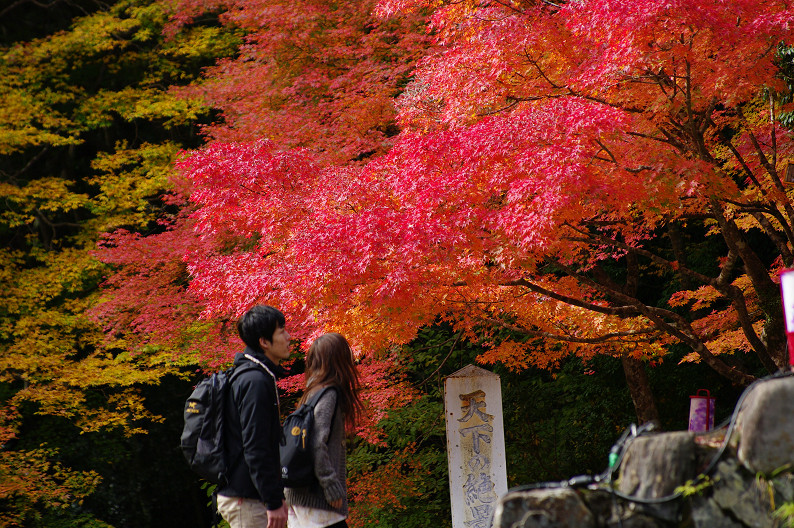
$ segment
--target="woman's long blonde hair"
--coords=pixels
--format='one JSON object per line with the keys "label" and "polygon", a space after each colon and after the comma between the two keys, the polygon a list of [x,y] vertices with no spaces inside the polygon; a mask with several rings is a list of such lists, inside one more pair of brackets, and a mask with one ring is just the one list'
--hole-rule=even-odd
{"label": "woman's long blonde hair", "polygon": [[314,340],[307,353],[305,361],[306,367],[306,388],[300,403],[305,403],[308,395],[317,387],[332,386],[338,388],[338,403],[344,415],[347,430],[353,432],[364,409],[359,397],[360,386],[358,372],[355,364],[351,347],[345,337],[338,333],[326,333]]}

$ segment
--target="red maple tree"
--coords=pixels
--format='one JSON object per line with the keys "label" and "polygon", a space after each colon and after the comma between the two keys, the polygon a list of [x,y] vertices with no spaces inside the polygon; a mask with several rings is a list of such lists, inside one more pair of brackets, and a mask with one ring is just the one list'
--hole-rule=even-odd
{"label": "red maple tree", "polygon": [[428,39],[424,30],[424,17],[413,14],[383,17],[374,15],[375,2],[331,2],[327,0],[288,1],[280,0],[179,0],[175,5],[171,30],[175,31],[206,11],[219,11],[221,23],[246,31],[246,42],[236,57],[223,60],[207,71],[205,81],[182,91],[187,95],[201,97],[222,112],[223,119],[205,128],[206,136],[215,141],[246,141],[257,138],[270,138],[282,149],[297,147],[311,148],[318,157],[335,162],[347,162],[384,153],[391,146],[391,139],[396,133],[394,98],[408,81],[417,60],[423,55]]}
{"label": "red maple tree", "polygon": [[[399,102],[401,133],[392,150],[364,166],[327,166],[310,151],[280,151],[269,141],[215,144],[190,156],[180,167],[195,187],[197,229],[206,244],[190,255],[191,291],[206,301],[208,314],[229,313],[264,299],[287,308],[304,327],[343,330],[373,350],[410,340],[420,326],[443,318],[476,338],[508,328],[515,337],[496,341],[481,359],[516,366],[553,364],[566,355],[613,354],[630,361],[663,357],[668,343],[681,342],[693,351],[685,360],[703,361],[736,383],[748,383],[754,377],[735,360],[737,351],[752,353],[769,372],[786,365],[777,269],[790,263],[794,212],[780,175],[793,148],[789,132],[778,125],[776,115],[783,110],[778,93],[787,90],[775,61],[777,46],[788,37],[793,11],[784,4],[745,0],[726,9],[721,4],[647,1],[635,3],[595,0],[565,4],[453,2],[421,6],[433,10],[434,50],[421,63]],[[705,235],[722,249],[722,258],[708,263],[689,263],[688,256]],[[676,287],[666,307],[647,285],[664,282]],[[416,2],[383,2],[382,11],[415,7]]]}
{"label": "red maple tree", "polygon": [[[256,302],[272,302],[287,311],[299,335],[310,336],[321,330],[342,330],[368,352],[411,340],[419,326],[446,319],[473,339],[492,339],[481,361],[502,361],[513,367],[552,365],[568,354],[620,356],[641,388],[641,361],[664,357],[669,343],[680,342],[692,349],[687,361],[703,361],[735,383],[749,383],[754,377],[742,364],[742,353],[750,353],[770,372],[786,365],[777,270],[792,263],[794,212],[781,175],[792,152],[791,136],[777,121],[786,87],[776,60],[776,49],[788,36],[793,12],[786,4],[745,0],[726,7],[711,3],[593,0],[566,4],[384,1],[379,6],[381,16],[418,9],[432,15],[430,52],[421,50],[424,39],[399,24],[416,28],[418,18],[379,20],[365,6],[314,2],[301,7],[273,2],[181,1],[175,27],[207,9],[225,9],[220,19],[250,32],[239,57],[219,64],[197,89],[223,111],[224,121],[209,128],[210,146],[187,155],[180,165],[195,207],[196,243],[185,252],[190,286],[206,317],[229,318]],[[397,123],[383,105],[398,92],[419,56],[423,56],[399,99]],[[698,258],[703,236],[722,255]],[[381,47],[393,39],[412,44],[403,51]]]}

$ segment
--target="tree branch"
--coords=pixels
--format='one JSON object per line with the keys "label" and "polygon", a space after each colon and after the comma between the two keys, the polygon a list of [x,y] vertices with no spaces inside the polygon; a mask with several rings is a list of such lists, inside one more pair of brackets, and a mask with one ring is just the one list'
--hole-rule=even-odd
{"label": "tree branch", "polygon": [[[637,299],[603,285],[559,262],[553,263],[571,276],[589,285],[621,303],[634,306],[638,312],[646,317],[654,323],[658,329],[680,340],[686,344],[702,358],[716,371],[732,381],[746,385],[754,381],[755,377],[746,374],[733,367],[729,366],[711,353],[686,319],[672,311],[646,305]],[[675,321],[677,325],[669,323],[666,319]]]}
{"label": "tree branch", "polygon": [[[711,202],[712,211],[716,216],[724,240],[730,251],[738,255],[743,261],[746,274],[750,279],[759,298],[761,308],[767,316],[767,325],[772,321],[777,322],[782,329],[783,319],[779,288],[772,280],[766,267],[760,259],[743,238],[738,228],[733,220],[725,218],[716,199],[712,197]],[[751,325],[747,321],[742,323],[742,327],[765,367],[773,373],[784,365],[777,365],[783,358],[774,361],[769,348],[759,339]],[[746,313],[746,306],[742,293],[741,298],[741,304],[733,303],[740,317]],[[773,334],[766,337],[778,348],[780,344]],[[739,293],[733,299],[739,300]],[[735,291],[727,285],[725,286],[731,291]]]}
{"label": "tree branch", "polygon": [[598,313],[626,317],[638,315],[636,310],[630,306],[609,307],[586,302],[580,299],[557,293],[530,282],[522,278],[512,281],[500,283],[499,286],[522,286],[527,288],[534,292],[574,306]]}
{"label": "tree branch", "polygon": [[659,330],[655,327],[648,327],[633,331],[607,333],[596,337],[586,338],[528,329],[524,326],[507,323],[501,319],[489,317],[483,317],[484,320],[512,331],[534,337],[541,337],[558,341],[586,344],[596,344],[605,343],[615,339],[638,336],[647,336],[642,339],[633,340],[632,342],[650,342],[654,336],[648,334],[658,334]]}

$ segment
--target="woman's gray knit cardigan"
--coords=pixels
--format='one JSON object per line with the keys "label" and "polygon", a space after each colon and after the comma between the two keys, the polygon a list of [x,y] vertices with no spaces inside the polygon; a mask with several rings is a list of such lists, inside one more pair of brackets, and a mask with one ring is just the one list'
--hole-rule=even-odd
{"label": "woman's gray knit cardigan", "polygon": [[[286,501],[293,504],[326,510],[331,510],[347,516],[348,510],[346,480],[346,452],[344,418],[341,409],[337,409],[337,390],[328,390],[321,397],[314,407],[314,421],[312,433],[312,445],[315,471],[319,484],[303,488],[285,488]],[[331,508],[329,502],[342,498],[342,506],[338,509]]]}

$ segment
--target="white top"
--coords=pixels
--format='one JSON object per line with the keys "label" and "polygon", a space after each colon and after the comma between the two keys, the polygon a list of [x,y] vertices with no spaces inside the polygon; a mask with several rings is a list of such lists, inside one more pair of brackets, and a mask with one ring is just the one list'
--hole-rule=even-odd
{"label": "white top", "polygon": [[344,515],[334,511],[325,510],[292,504],[289,504],[287,528],[326,528],[346,519]]}

